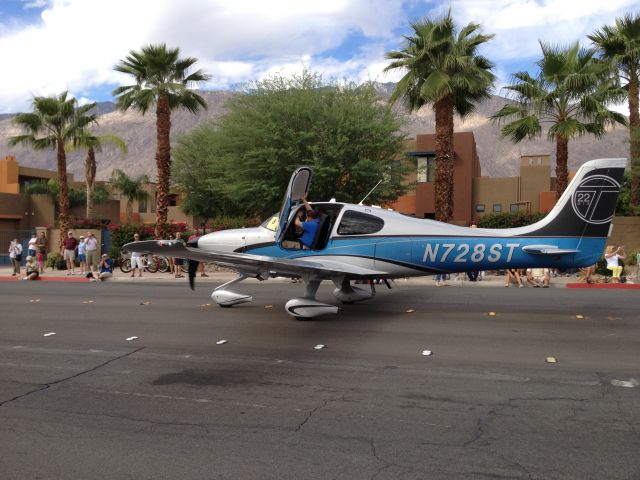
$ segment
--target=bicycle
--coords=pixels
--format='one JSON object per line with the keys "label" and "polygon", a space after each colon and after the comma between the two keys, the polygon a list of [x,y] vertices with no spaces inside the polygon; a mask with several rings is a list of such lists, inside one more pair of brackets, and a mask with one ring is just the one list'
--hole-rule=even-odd
{"label": "bicycle", "polygon": [[[150,273],[157,273],[161,266],[164,268],[163,272],[166,272],[168,269],[168,261],[165,257],[151,256],[145,254],[140,256],[140,260],[142,265],[142,268]],[[123,257],[120,261],[120,270],[124,273],[130,273],[132,270],[131,261],[130,257]]]}

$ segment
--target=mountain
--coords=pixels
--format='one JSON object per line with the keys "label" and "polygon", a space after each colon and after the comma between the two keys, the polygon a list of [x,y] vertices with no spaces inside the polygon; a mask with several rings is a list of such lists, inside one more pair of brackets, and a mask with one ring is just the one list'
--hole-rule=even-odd
{"label": "mountain", "polygon": [[[96,154],[98,179],[106,180],[115,168],[121,169],[134,176],[144,173],[155,178],[155,114],[151,110],[145,117],[132,111],[124,113],[117,111],[113,102],[100,102],[95,109],[99,115],[99,124],[94,131],[98,135],[112,134],[122,137],[128,146],[128,154],[124,155],[114,147],[106,146],[102,152]],[[508,101],[504,97],[494,96],[478,105],[477,110],[463,120],[455,118],[455,131],[472,131],[475,137],[483,175],[501,177],[518,175],[520,155],[551,154],[555,159],[555,144],[543,138],[514,144],[509,140],[501,138],[499,127],[488,118]],[[587,136],[569,142],[569,169],[574,170],[587,160],[606,157],[628,157],[628,136],[626,128],[617,127],[601,139]],[[7,138],[21,133],[11,122],[11,115],[5,113],[4,118],[0,117],[0,159],[9,154],[15,156],[21,165],[54,170],[56,166],[55,151],[36,152],[23,147],[7,147]],[[226,100],[237,93],[226,91],[201,91],[209,106],[208,110],[193,115],[185,111],[172,112],[172,139],[191,131],[200,122],[220,116],[223,111]],[[424,133],[434,133],[435,123],[433,109],[426,107],[410,114],[404,107],[398,106],[394,110],[406,121],[402,131],[409,136]],[[76,180],[84,179],[84,152],[73,152],[67,156],[68,171],[74,174]],[[389,83],[376,85],[382,96],[388,98],[394,85]]]}

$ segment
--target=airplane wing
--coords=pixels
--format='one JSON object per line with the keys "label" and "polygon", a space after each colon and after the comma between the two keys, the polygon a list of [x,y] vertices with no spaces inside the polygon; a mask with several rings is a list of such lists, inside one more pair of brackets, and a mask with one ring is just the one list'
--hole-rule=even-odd
{"label": "airplane wing", "polygon": [[200,249],[188,247],[179,241],[161,240],[149,240],[130,243],[123,246],[123,250],[179,258],[185,258],[201,262],[213,263],[248,275],[266,278],[273,276],[301,276],[305,274],[310,274],[317,278],[330,279],[338,275],[347,275],[353,278],[376,277],[384,277],[388,272],[370,269],[327,259],[318,260],[299,258],[295,259],[256,255],[232,252],[204,251]]}

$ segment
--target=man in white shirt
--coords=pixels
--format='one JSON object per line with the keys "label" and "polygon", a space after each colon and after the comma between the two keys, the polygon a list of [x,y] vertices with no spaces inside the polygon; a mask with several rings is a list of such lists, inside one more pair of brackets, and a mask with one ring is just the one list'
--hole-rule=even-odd
{"label": "man in white shirt", "polygon": [[95,266],[98,270],[97,245],[98,247],[97,240],[93,232],[87,232],[87,238],[85,243],[86,255],[86,263],[89,271],[93,272]]}
{"label": "man in white shirt", "polygon": [[[139,277],[142,277],[143,264],[142,262],[141,253],[133,251],[131,255],[131,264],[132,270],[131,277],[134,277],[135,275],[136,268],[139,268]],[[134,242],[140,241],[139,233],[134,234]]]}

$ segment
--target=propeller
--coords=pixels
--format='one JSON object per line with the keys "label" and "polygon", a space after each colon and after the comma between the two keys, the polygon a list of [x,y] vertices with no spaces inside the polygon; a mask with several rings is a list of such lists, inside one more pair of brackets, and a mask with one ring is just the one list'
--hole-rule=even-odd
{"label": "propeller", "polygon": [[196,275],[199,264],[199,262],[190,259],[188,263],[188,274],[189,284],[191,289],[194,290],[194,286],[195,280]]}

